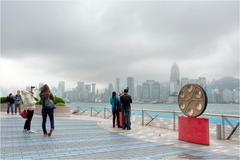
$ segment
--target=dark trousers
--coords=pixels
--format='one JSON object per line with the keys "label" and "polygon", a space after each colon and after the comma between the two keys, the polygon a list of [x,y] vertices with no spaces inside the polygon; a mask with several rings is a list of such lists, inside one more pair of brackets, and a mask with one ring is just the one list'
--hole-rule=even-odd
{"label": "dark trousers", "polygon": [[51,129],[54,129],[54,110],[52,109],[42,109],[42,128],[45,135],[47,132],[46,128],[47,114],[49,116]]}
{"label": "dark trousers", "polygon": [[27,110],[27,120],[25,122],[24,129],[29,130],[30,130],[31,126],[31,122],[34,112],[34,110]]}
{"label": "dark trousers", "polygon": [[15,104],[15,114],[17,114],[17,108],[19,111],[19,115],[21,112],[21,105],[19,104]]}
{"label": "dark trousers", "polygon": [[125,130],[126,126],[129,130],[131,127],[131,110],[124,110],[122,111],[123,117],[122,115],[123,119],[123,127]]}
{"label": "dark trousers", "polygon": [[115,121],[117,117],[117,126],[120,127],[120,125],[119,112],[117,111],[112,111],[113,119],[113,127],[115,127]]}
{"label": "dark trousers", "polygon": [[8,104],[7,113],[8,115],[10,111],[11,110],[12,115],[13,113],[13,104]]}

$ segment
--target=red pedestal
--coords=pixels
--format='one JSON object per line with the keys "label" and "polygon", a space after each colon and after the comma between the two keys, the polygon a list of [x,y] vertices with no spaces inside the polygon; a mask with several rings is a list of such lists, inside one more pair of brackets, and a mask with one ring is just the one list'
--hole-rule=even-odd
{"label": "red pedestal", "polygon": [[205,145],[209,145],[209,123],[208,119],[204,118],[193,118],[183,117],[179,117],[179,140],[180,140],[192,143],[200,144]]}

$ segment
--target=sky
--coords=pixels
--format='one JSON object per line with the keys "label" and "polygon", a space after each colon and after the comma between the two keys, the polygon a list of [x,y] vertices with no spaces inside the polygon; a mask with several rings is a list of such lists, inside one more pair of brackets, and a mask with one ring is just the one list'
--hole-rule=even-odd
{"label": "sky", "polygon": [[70,88],[76,86],[77,81],[95,82],[99,88],[105,86],[119,77],[123,82],[129,76],[135,77],[135,83],[140,83],[148,79],[153,79],[163,83],[170,80],[170,70],[173,63],[178,63],[181,77],[197,78],[201,76],[206,77],[208,81],[228,76],[239,77],[239,1],[167,1],[123,0],[109,1],[103,0],[59,1],[55,0],[49,1],[45,0],[39,1],[2,1],[1,3],[1,50],[0,69],[1,73],[0,84],[1,89],[12,88],[23,88],[30,85],[37,85],[42,82],[57,86],[58,81],[62,80],[66,81],[66,87]]}

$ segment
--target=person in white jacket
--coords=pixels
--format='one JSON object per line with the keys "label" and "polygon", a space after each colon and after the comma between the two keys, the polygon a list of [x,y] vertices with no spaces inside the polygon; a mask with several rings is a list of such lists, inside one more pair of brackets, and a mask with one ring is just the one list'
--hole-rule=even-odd
{"label": "person in white jacket", "polygon": [[24,108],[26,111],[27,109],[27,120],[25,122],[24,127],[24,131],[28,133],[33,133],[35,132],[31,131],[31,123],[34,112],[35,106],[36,101],[35,100],[33,94],[34,94],[33,91],[34,87],[31,87],[31,91],[30,92],[28,91],[21,91]]}

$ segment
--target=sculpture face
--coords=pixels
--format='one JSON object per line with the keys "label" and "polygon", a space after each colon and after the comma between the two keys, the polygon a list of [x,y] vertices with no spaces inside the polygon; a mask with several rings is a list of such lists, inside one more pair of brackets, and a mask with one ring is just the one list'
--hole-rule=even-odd
{"label": "sculpture face", "polygon": [[207,97],[206,93],[202,87],[200,85],[196,84],[186,84],[180,91],[178,97],[178,104],[180,109],[184,114],[185,115],[189,117],[197,117],[201,115],[205,110],[207,106]]}

